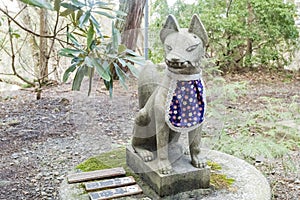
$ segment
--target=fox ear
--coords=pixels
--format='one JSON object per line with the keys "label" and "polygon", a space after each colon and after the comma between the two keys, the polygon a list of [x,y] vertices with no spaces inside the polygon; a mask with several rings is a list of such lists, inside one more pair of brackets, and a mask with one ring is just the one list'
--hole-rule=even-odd
{"label": "fox ear", "polygon": [[163,44],[167,36],[171,33],[175,32],[179,32],[179,27],[178,23],[176,19],[173,15],[169,15],[164,25],[162,30],[160,32],[160,38]]}
{"label": "fox ear", "polygon": [[188,32],[193,33],[199,37],[203,42],[203,46],[206,46],[208,42],[208,36],[206,31],[199,17],[195,14],[194,14],[191,21],[190,26],[188,30]]}

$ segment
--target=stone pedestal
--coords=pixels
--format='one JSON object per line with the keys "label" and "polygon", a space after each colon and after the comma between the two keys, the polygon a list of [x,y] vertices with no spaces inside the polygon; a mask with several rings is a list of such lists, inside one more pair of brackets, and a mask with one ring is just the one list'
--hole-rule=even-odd
{"label": "stone pedestal", "polygon": [[191,164],[190,157],[181,153],[178,157],[178,152],[174,151],[169,151],[171,161],[173,169],[173,173],[166,175],[159,174],[157,170],[158,165],[156,159],[150,162],[144,162],[134,151],[131,147],[127,147],[126,152],[126,158],[127,164],[135,173],[139,174],[146,183],[151,186],[154,191],[160,196],[168,196],[187,191],[203,188],[209,188],[210,173],[210,169],[209,167],[202,169],[196,168]]}

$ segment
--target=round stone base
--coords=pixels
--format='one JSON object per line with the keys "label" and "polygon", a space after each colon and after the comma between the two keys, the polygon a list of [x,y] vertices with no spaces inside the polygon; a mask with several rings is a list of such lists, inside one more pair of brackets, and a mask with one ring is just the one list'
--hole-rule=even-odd
{"label": "round stone base", "polygon": [[[225,175],[229,178],[234,179],[234,183],[231,186],[232,190],[215,190],[209,191],[201,189],[184,192],[174,195],[161,198],[148,186],[143,182],[138,182],[142,189],[143,189],[144,195],[134,196],[130,197],[126,197],[120,198],[129,200],[134,199],[162,199],[166,200],[177,199],[186,199],[217,200],[247,200],[251,199],[256,200],[271,200],[271,192],[269,184],[264,176],[252,165],[243,160],[227,154],[220,152],[212,150],[202,149],[202,154],[206,156],[208,160],[219,164],[223,168],[216,173],[219,173]],[[60,190],[60,195],[62,200],[88,200],[89,198],[85,191],[83,189],[81,184],[68,184],[66,180],[62,184]],[[126,159],[124,156],[124,160]]]}
{"label": "round stone base", "polygon": [[232,186],[233,190],[231,191],[223,190],[214,192],[211,194],[200,199],[203,200],[247,200],[251,199],[260,200],[271,200],[271,193],[270,186],[266,178],[252,165],[243,160],[233,156],[217,151],[204,149],[202,151],[203,155],[206,155],[208,159],[221,165],[222,169],[221,168],[220,173],[225,175],[229,178],[233,178],[234,182]]}

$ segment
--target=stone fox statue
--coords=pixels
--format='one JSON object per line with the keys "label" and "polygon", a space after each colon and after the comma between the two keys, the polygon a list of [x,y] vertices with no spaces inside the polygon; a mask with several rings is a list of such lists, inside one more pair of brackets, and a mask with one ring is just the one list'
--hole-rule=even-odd
{"label": "stone fox statue", "polygon": [[205,112],[206,104],[204,85],[201,76],[201,61],[205,54],[205,47],[208,42],[208,37],[205,28],[197,15],[193,15],[189,28],[181,29],[178,24],[174,16],[169,15],[163,28],[160,33],[160,38],[164,46],[165,56],[165,65],[164,69],[151,63],[146,64],[141,72],[139,80],[139,104],[140,110],[136,115],[133,133],[132,145],[136,153],[146,162],[157,159],[159,172],[162,174],[168,174],[172,172],[172,167],[168,155],[168,146],[178,142],[179,137],[181,133],[187,133],[189,140],[189,149],[193,166],[199,168],[205,167],[206,163],[200,153],[201,130]]}

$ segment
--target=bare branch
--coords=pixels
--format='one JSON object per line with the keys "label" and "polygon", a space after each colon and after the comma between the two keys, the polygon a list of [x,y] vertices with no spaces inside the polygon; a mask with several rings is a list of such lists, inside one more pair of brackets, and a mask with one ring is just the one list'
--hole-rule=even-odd
{"label": "bare branch", "polygon": [[15,85],[22,86],[22,83],[12,80],[11,80],[0,78],[0,82],[6,83],[11,85]]}
{"label": "bare branch", "polygon": [[231,8],[232,2],[234,0],[229,0],[228,4],[227,5],[226,14],[226,18],[230,17],[229,16],[229,13]]}
{"label": "bare branch", "polygon": [[[34,86],[36,85],[32,82],[27,80],[17,73],[15,66],[15,52],[13,44],[13,37],[10,31],[9,32],[9,38],[11,49],[11,53],[12,53],[11,57],[12,61],[11,60],[11,65],[14,75],[18,77],[19,79],[28,84],[32,86]],[[8,26],[10,30],[11,27],[11,19],[8,19]]]}
{"label": "bare branch", "polygon": [[9,76],[14,76],[16,74],[8,73],[0,73],[0,75]]}
{"label": "bare branch", "polygon": [[0,7],[0,11],[4,14],[19,27],[25,31],[33,35],[38,37],[51,38],[55,38],[55,35],[41,35],[32,31],[28,29],[23,26],[18,22],[4,10],[1,8]]}

